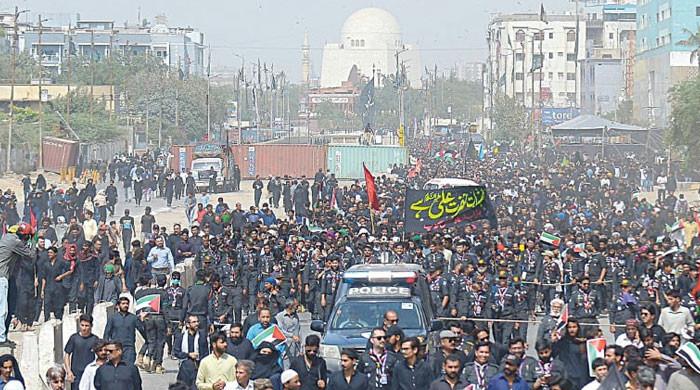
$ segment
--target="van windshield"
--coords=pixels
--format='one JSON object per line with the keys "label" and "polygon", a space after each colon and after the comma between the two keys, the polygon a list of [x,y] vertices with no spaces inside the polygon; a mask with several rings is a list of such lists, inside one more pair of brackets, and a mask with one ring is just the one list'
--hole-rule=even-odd
{"label": "van windshield", "polygon": [[425,326],[417,304],[410,300],[385,300],[369,302],[365,300],[359,301],[347,300],[336,305],[336,312],[330,325],[330,329],[337,330],[362,329],[371,329],[383,326],[383,321],[384,313],[389,310],[395,310],[398,314],[399,321],[398,325],[405,330],[423,330]]}
{"label": "van windshield", "polygon": [[193,165],[193,171],[198,171],[209,170],[212,166],[216,172],[221,170],[220,163],[218,162],[195,162]]}

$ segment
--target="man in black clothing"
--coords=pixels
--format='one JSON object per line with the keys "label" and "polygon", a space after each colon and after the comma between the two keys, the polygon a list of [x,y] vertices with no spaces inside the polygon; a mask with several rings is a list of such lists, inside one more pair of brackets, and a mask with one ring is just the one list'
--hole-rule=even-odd
{"label": "man in black clothing", "polygon": [[320,338],[316,335],[308,335],[305,340],[304,354],[290,359],[290,368],[298,373],[301,384],[300,390],[315,390],[325,388],[328,380],[328,374],[325,360],[317,355],[320,347]]}
{"label": "man in black clothing", "polygon": [[109,317],[104,332],[104,339],[119,342],[120,346],[119,360],[121,360],[123,354],[123,360],[133,365],[136,359],[135,344],[135,333],[137,329],[146,340],[147,336],[143,324],[135,315],[129,312],[129,298],[121,296],[118,300],[118,311]]}
{"label": "man in black clothing", "polygon": [[255,351],[251,342],[248,338],[243,337],[242,329],[243,327],[241,323],[235,323],[230,326],[229,333],[229,339],[227,345],[227,353],[235,357],[238,361],[243,360],[250,360],[255,356]]}
{"label": "man in black clothing", "polygon": [[94,381],[94,387],[98,390],[142,390],[141,379],[138,369],[132,363],[122,360],[122,355],[123,351],[121,342],[116,341],[109,341],[104,347],[108,354],[109,360],[97,369]]}
{"label": "man in black clothing", "polygon": [[206,284],[206,271],[201,269],[196,272],[196,284],[187,288],[183,302],[183,312],[182,321],[184,322],[186,316],[194,315],[198,317],[200,322],[199,325],[200,329],[208,329],[209,298],[210,288],[208,284]]}
{"label": "man in black clothing", "polygon": [[453,354],[447,356],[444,361],[442,370],[444,374],[430,385],[430,390],[453,390],[465,388],[468,383],[460,377],[461,367],[460,358]]}
{"label": "man in black clothing", "polygon": [[370,389],[387,389],[391,387],[391,375],[393,367],[397,360],[393,352],[388,351],[385,349],[387,336],[384,328],[379,327],[372,330],[370,337],[371,347],[366,350],[360,357],[357,369],[367,375]]}
{"label": "man in black clothing", "polygon": [[106,188],[105,192],[107,204],[107,208],[110,216],[114,216],[115,206],[117,202],[118,196],[118,192],[113,180],[111,180],[110,185]]}
{"label": "man in black clothing", "polygon": [[254,191],[254,204],[256,209],[259,208],[259,204],[261,199],[262,194],[262,190],[264,186],[262,181],[258,175],[255,180],[252,187],[253,187]]}
{"label": "man in black clothing", "polygon": [[67,374],[66,381],[76,384],[75,387],[79,384],[86,366],[94,360],[94,353],[92,349],[95,342],[98,341],[98,337],[92,333],[92,328],[93,320],[91,315],[87,314],[82,314],[79,319],[79,332],[71,335],[64,348],[64,368]]}
{"label": "man in black clothing", "polygon": [[142,310],[145,315],[143,322],[147,334],[148,354],[150,361],[150,365],[146,368],[148,372],[154,372],[161,374],[165,372],[162,366],[163,356],[167,326],[164,313],[165,309],[162,304],[168,299],[165,289],[166,279],[166,275],[156,275],[157,286],[140,289],[135,292],[134,299],[138,300],[147,296],[156,295],[160,297],[161,307],[159,311],[153,311],[150,307]]}
{"label": "man in black clothing", "polygon": [[467,362],[467,358],[464,353],[456,348],[458,336],[450,330],[444,330],[439,333],[440,341],[440,348],[436,351],[430,354],[427,360],[433,374],[433,378],[439,377],[445,373],[442,371],[444,366],[444,360],[447,356],[454,355],[460,359],[460,372]]}
{"label": "man in black clothing", "polygon": [[416,337],[411,337],[402,342],[401,349],[404,359],[400,360],[395,364],[392,376],[392,390],[420,390],[429,388],[430,384],[433,379],[433,375],[429,366],[425,361],[418,358],[418,353],[420,345],[420,341]]}
{"label": "man in black clothing", "polygon": [[358,354],[353,350],[345,349],[341,351],[341,370],[334,373],[329,379],[328,390],[365,390],[369,387],[367,376],[355,370],[355,366],[358,359]]}

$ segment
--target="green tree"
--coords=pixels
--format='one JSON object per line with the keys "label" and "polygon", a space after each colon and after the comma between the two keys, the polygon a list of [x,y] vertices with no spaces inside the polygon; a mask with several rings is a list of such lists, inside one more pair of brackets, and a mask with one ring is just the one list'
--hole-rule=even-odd
{"label": "green tree", "polygon": [[528,114],[524,107],[519,104],[516,99],[506,96],[498,96],[494,101],[493,113],[492,117],[495,125],[495,133],[494,135],[496,140],[509,141],[513,140],[520,143],[529,135],[532,129]]}
{"label": "green tree", "polygon": [[700,155],[700,76],[694,78],[680,83],[671,88],[670,94],[672,109],[670,124],[667,134],[667,142],[673,146],[683,146],[687,147],[686,161],[697,161]]}
{"label": "green tree", "polygon": [[696,59],[698,59],[698,69],[700,73],[700,25],[698,25],[696,33],[683,27],[683,33],[688,34],[688,38],[682,40],[677,43],[688,47],[692,49],[690,60],[692,62]]}

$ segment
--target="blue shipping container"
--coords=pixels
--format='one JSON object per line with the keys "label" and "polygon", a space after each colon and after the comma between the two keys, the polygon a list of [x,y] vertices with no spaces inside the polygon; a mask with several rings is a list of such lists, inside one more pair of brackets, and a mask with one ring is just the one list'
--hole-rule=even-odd
{"label": "blue shipping container", "polygon": [[363,161],[372,174],[376,176],[387,173],[394,164],[408,164],[408,153],[406,148],[395,146],[374,146],[352,145],[328,145],[327,164],[327,168],[331,173],[335,173],[336,177],[342,179],[357,179],[364,178],[364,174],[362,166]]}

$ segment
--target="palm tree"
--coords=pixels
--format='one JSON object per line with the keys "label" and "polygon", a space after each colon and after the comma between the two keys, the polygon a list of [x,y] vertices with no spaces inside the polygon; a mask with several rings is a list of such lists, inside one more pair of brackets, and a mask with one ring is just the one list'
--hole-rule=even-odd
{"label": "palm tree", "polygon": [[699,25],[696,32],[693,32],[685,28],[682,29],[684,33],[688,34],[688,38],[685,39],[678,42],[678,44],[692,48],[693,50],[691,53],[690,59],[691,63],[697,58],[698,60],[698,64],[699,76],[700,74],[700,25]]}

